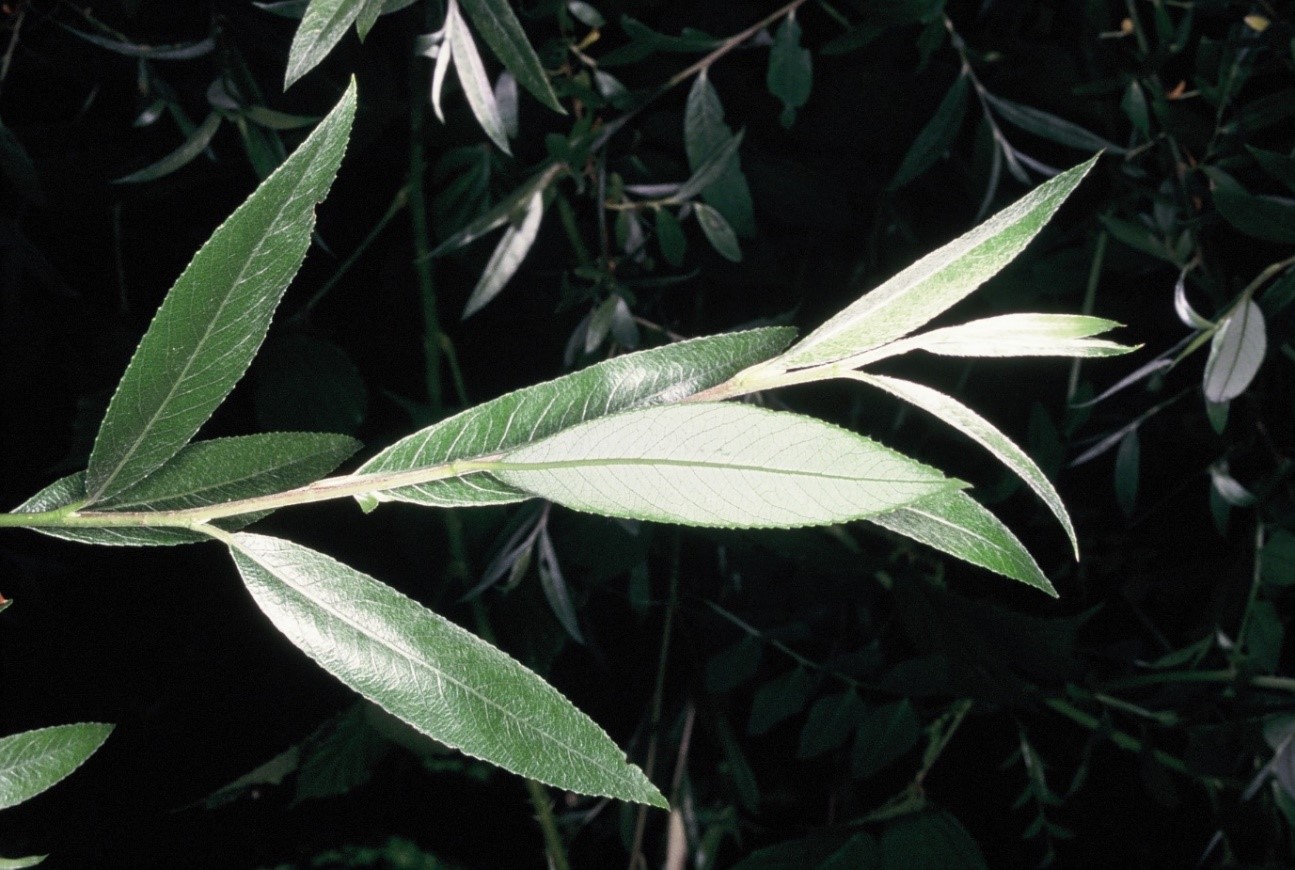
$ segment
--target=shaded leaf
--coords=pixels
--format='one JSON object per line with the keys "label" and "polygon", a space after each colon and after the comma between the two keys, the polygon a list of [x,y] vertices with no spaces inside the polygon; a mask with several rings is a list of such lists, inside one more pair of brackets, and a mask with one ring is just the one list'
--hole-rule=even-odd
{"label": "shaded leaf", "polygon": [[758,669],[763,653],[763,645],[754,637],[746,635],[735,644],[710,657],[706,662],[704,676],[707,693],[718,695],[733,690],[753,678]]}
{"label": "shaded leaf", "polygon": [[[795,332],[786,328],[767,328],[691,340],[617,357],[555,380],[528,387],[477,406],[412,435],[384,450],[360,468],[357,474],[378,474],[430,467],[450,461],[493,454],[550,435],[583,421],[636,407],[673,402],[724,381],[743,368],[772,356],[788,344]],[[483,473],[473,476],[387,491],[376,496],[380,500],[399,500],[434,506],[507,503],[524,499],[527,495]]]}
{"label": "shaded leaf", "polygon": [[1051,179],[961,237],[926,256],[840,312],[782,355],[776,363],[789,369],[842,361],[910,333],[966,297],[1020,254],[1024,247],[1034,238],[1095,163],[1097,156]]}
{"label": "shaded leaf", "polygon": [[491,301],[514,275],[533,244],[538,233],[545,208],[545,196],[543,190],[534,192],[520,216],[520,221],[508,226],[487,263],[477,284],[465,305],[462,317],[466,319]]}
{"label": "shaded leaf", "polygon": [[[455,70],[469,105],[478,122],[493,142],[504,152],[510,154],[506,128],[483,64],[469,30],[459,11],[457,0],[451,0],[446,12],[445,27],[445,44],[440,50],[449,49]],[[502,0],[489,0],[489,2],[502,2]]]}
{"label": "shaded leaf", "polygon": [[219,113],[212,111],[201,125],[174,151],[149,166],[114,180],[116,184],[140,183],[161,178],[185,166],[204,152],[220,126],[222,117]]}
{"label": "shaded leaf", "polygon": [[113,725],[101,723],[78,723],[37,729],[0,738],[0,809],[5,809],[21,803],[45,791],[75,771],[102,745],[113,729]]}
{"label": "shaded leaf", "polygon": [[159,46],[153,46],[112,39],[96,34],[89,34],[61,24],[62,29],[85,41],[123,56],[156,60],[186,60],[204,56],[212,52],[216,46],[216,40],[212,35],[196,42]]}
{"label": "shaded leaf", "polygon": [[298,431],[305,430],[352,434],[358,431],[365,418],[368,404],[368,391],[360,371],[347,353],[335,344],[318,337],[299,333],[292,333],[269,339],[253,372],[253,401],[258,422],[264,429]]}
{"label": "shaded leaf", "polygon": [[657,239],[662,255],[669,264],[677,268],[682,265],[686,249],[686,239],[679,221],[673,213],[667,208],[660,208],[655,210],[655,220]]}
{"label": "shaded leaf", "polygon": [[856,733],[852,753],[851,775],[857,779],[866,779],[901,757],[916,746],[921,733],[921,728],[911,704],[907,698],[884,706],[868,709]]}
{"label": "shaded leaf", "polygon": [[214,232],[173,286],[150,325],[113,396],[89,460],[85,489],[91,503],[124,491],[164,464],[187,443],[244,374],[266,333],[274,309],[305,256],[314,223],[314,207],[325,196],[335,176],[346,146],[357,97],[353,83],[336,107],[289,158]]}
{"label": "shaded leaf", "polygon": [[819,698],[810,709],[799,738],[797,757],[803,759],[811,758],[841,746],[860,723],[866,709],[855,690],[849,689],[843,692]]}
{"label": "shaded leaf", "polygon": [[238,569],[254,599],[279,630],[320,665],[358,693],[430,737],[520,775],[583,794],[602,795],[664,807],[667,802],[601,729],[542,679],[504,653],[374,579],[328,557],[290,542],[244,533],[226,538]]}
{"label": "shaded leaf", "polygon": [[364,0],[356,18],[356,28],[359,39],[363,41],[375,23],[378,17],[386,11],[387,0]]}
{"label": "shaded leaf", "polygon": [[1264,582],[1273,586],[1282,587],[1295,585],[1295,533],[1282,529],[1277,529],[1265,544],[1261,552],[1261,576]]}
{"label": "shaded leaf", "polygon": [[1237,230],[1254,238],[1279,244],[1295,244],[1295,201],[1251,194],[1229,174],[1218,168],[1207,166],[1202,168],[1210,180],[1214,205],[1225,221]]}
{"label": "shaded leaf", "polygon": [[581,644],[586,643],[580,630],[576,611],[554,547],[546,527],[542,527],[537,540],[538,562],[538,570],[542,589],[552,611],[569,637]]}
{"label": "shaded leaf", "polygon": [[754,695],[747,727],[748,732],[753,735],[764,734],[785,720],[801,712],[819,682],[818,676],[799,666],[791,671],[764,684]]}
{"label": "shaded leaf", "polygon": [[964,492],[951,492],[928,497],[906,507],[869,518],[870,522],[968,562],[1030,585],[1056,597],[1056,591],[1030,554],[1011,531],[995,516]]}
{"label": "shaded leaf", "polygon": [[894,177],[887,186],[887,190],[896,190],[923,174],[928,169],[948,150],[962,125],[966,113],[968,92],[970,87],[968,77],[960,74],[942,99],[934,114],[923,127],[910,147]]}
{"label": "shaded leaf", "polygon": [[1203,387],[1206,398],[1215,403],[1227,402],[1244,392],[1254,378],[1262,364],[1267,345],[1265,325],[1262,310],[1253,302],[1248,299],[1236,308],[1219,326],[1213,337],[1203,379]]}
{"label": "shaded leaf", "polygon": [[516,78],[518,82],[544,104],[560,114],[566,114],[552,88],[542,63],[531,46],[521,25],[507,0],[461,0],[464,10],[492,51]]}
{"label": "shaded leaf", "polygon": [[1047,112],[984,92],[984,98],[1002,119],[1026,131],[1045,139],[1080,150],[1089,152],[1106,150],[1114,154],[1123,154],[1127,150],[1078,125]]}
{"label": "shaded leaf", "polygon": [[741,262],[742,253],[734,230],[719,211],[701,202],[694,202],[693,206],[698,222],[711,245],[721,256],[733,262]]}
{"label": "shaded leaf", "polygon": [[801,46],[801,29],[794,12],[790,12],[776,32],[770,54],[766,80],[770,93],[785,104],[781,122],[785,128],[793,125],[797,109],[807,103],[812,87],[812,58],[809,50]]}
{"label": "shaded leaf", "polygon": [[[698,76],[689,92],[685,110],[684,134],[685,148],[690,168],[694,172],[712,155],[717,153],[733,138],[733,133],[724,122],[724,111],[718,94],[703,71]],[[754,209],[749,187],[738,160],[734,159],[727,169],[702,192],[704,201],[723,215],[725,219],[738,235],[746,237],[755,235]]]}
{"label": "shaded leaf", "polygon": [[1030,457],[1005,435],[981,416],[956,400],[938,391],[920,384],[891,377],[856,372],[849,373],[852,378],[878,387],[934,415],[985,447],[1030,487],[1045,503],[1064,528],[1077,558],[1079,554],[1076,535],[1062,500],[1044,473]]}
{"label": "shaded leaf", "polygon": [[884,870],[987,870],[987,864],[975,841],[956,818],[945,810],[930,810],[901,817],[888,825],[881,837]]}
{"label": "shaded leaf", "polygon": [[732,168],[736,164],[737,156],[745,131],[741,131],[736,135],[731,137],[701,162],[693,171],[692,175],[671,194],[667,201],[674,204],[681,204],[687,202],[709,187]]}
{"label": "shaded leaf", "polygon": [[1114,470],[1114,485],[1117,502],[1126,518],[1132,516],[1136,503],[1140,474],[1140,442],[1137,428],[1126,433],[1121,440],[1116,455]]}

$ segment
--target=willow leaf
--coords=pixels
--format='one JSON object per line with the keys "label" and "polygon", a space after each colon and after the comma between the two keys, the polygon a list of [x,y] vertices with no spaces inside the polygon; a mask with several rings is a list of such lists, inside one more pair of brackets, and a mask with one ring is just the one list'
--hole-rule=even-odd
{"label": "willow leaf", "polygon": [[0,810],[23,802],[48,789],[72,773],[102,745],[113,729],[113,725],[101,723],[76,723],[33,730],[0,738]]}
{"label": "willow leaf", "polygon": [[459,11],[457,2],[451,0],[447,9],[445,25],[445,45],[441,50],[450,49],[452,62],[469,105],[478,122],[493,142],[505,153],[511,154],[504,122],[483,64],[467,25]]}
{"label": "willow leaf", "polygon": [[963,491],[936,494],[899,510],[872,517],[868,521],[970,563],[1039,589],[1056,598],[1057,593],[1034,559],[1011,531],[995,516]]}
{"label": "willow leaf", "polygon": [[521,84],[546,106],[561,114],[566,114],[550,83],[542,63],[527,39],[519,21],[506,0],[462,0],[463,8],[489,47]]}
{"label": "willow leaf", "polygon": [[363,11],[370,0],[311,0],[294,35],[290,49],[284,84],[285,90],[321,62],[346,33],[352,24]]}
{"label": "willow leaf", "polygon": [[508,226],[483,270],[482,275],[466,304],[462,317],[466,319],[491,301],[503,288],[516,272],[533,244],[539,230],[545,207],[545,193],[541,189],[533,194],[518,222]]}
{"label": "willow leaf", "polygon": [[1231,313],[1214,334],[1204,375],[1203,386],[1206,397],[1216,403],[1229,401],[1244,392],[1254,378],[1262,364],[1267,345],[1264,317],[1258,305],[1248,299]]}
{"label": "willow leaf", "polygon": [[779,358],[776,364],[786,370],[847,360],[912,332],[960,301],[1012,261],[1038,233],[1096,162],[1097,156],[1053,178],[964,235],[917,261],[827,321]]}
{"label": "willow leaf", "polygon": [[[676,401],[725,381],[740,370],[777,354],[795,335],[790,328],[773,327],[700,338],[613,358],[560,378],[510,393],[461,413],[403,439],[365,463],[355,474],[376,474],[414,470],[497,453],[540,439],[583,421],[632,408]],[[396,500],[441,507],[507,503],[526,499],[526,494],[484,473],[397,489],[360,500],[368,508],[380,500]]]}
{"label": "willow leaf", "polygon": [[1104,357],[1130,353],[1138,348],[1089,337],[1120,326],[1116,321],[1083,315],[1028,313],[1019,313],[979,319],[954,326],[932,330],[885,346],[883,351],[919,349],[939,355],[973,357],[1057,356],[1083,357]]}
{"label": "willow leaf", "polygon": [[303,261],[314,225],[314,208],[331,186],[345,149],[357,101],[353,82],[338,104],[301,145],[211,236],[175,283],[149,327],[114,394],[90,456],[86,484],[89,502],[96,502],[125,491],[167,462],[188,442],[242,377],[264,338],[275,307]]}
{"label": "willow leaf", "polygon": [[1078,543],[1071,521],[1060,497],[1043,472],[1031,458],[1004,434],[981,416],[953,398],[926,386],[896,378],[850,371],[849,377],[877,387],[934,415],[985,447],[1018,476],[1041,498],[1062,525],[1072,545],[1076,559],[1079,555]]}
{"label": "willow leaf", "polygon": [[371,577],[299,544],[246,533],[226,537],[232,556],[254,600],[281,632],[326,670],[355,691],[426,735],[505,769],[563,789],[665,807],[665,799],[595,723],[537,675],[506,654]]}
{"label": "willow leaf", "polygon": [[782,528],[839,523],[888,511],[961,484],[922,464],[852,432],[814,418],[739,404],[698,403],[642,408],[586,422],[504,454],[493,475],[513,486],[577,510],[630,519],[730,528]]}

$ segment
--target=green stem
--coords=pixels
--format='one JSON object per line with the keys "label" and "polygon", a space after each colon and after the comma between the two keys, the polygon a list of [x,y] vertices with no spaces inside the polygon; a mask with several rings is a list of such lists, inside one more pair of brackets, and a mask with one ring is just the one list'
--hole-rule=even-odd
{"label": "green stem", "polygon": [[551,806],[550,798],[541,784],[531,779],[526,779],[525,782],[531,802],[536,811],[536,817],[542,831],[546,845],[547,854],[550,862],[549,866],[555,870],[569,870],[570,867]]}
{"label": "green stem", "polygon": [[[1091,315],[1095,304],[1095,299],[1102,271],[1109,235],[1104,229],[1098,235],[1088,277],[1081,313],[1085,315]],[[1067,388],[1067,405],[1073,402],[1078,386],[1082,358],[1078,357],[1071,362]]]}
{"label": "green stem", "polygon": [[414,265],[423,315],[424,377],[429,405],[435,417],[440,417],[442,403],[439,337],[441,333],[435,286],[430,255],[428,214],[424,185],[425,158],[424,139],[426,124],[426,100],[423,96],[428,85],[422,64],[414,63],[411,67],[411,86],[410,91],[411,115],[408,198],[414,251]]}

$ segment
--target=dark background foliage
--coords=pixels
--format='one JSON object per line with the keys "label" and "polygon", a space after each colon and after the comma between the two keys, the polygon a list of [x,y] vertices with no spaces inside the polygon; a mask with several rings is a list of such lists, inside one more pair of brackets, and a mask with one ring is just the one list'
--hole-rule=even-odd
{"label": "dark background foliage", "polygon": [[[1140,354],[1101,362],[914,360],[893,367],[957,395],[1025,446],[1058,484],[1078,528],[1084,559],[1075,565],[1060,530],[1033,496],[952,431],[852,385],[788,390],[766,400],[838,421],[966,478],[1028,546],[1061,594],[1059,601],[866,527],[751,534],[634,527],[556,510],[543,514],[561,576],[539,558],[465,601],[513,528],[538,516],[525,506],[454,514],[394,505],[363,518],[350,503],[303,507],[265,525],[332,554],[475,630],[490,623],[501,646],[536,669],[609,731],[675,803],[706,866],[946,866],[1282,866],[1293,860],[1295,761],[1288,604],[1295,575],[1290,261],[1253,290],[1247,285],[1295,245],[1295,47],[1289,2],[871,2],[806,3],[796,14],[813,61],[812,93],[788,128],[767,83],[768,43],[738,45],[707,69],[731,128],[746,131],[739,155],[755,212],[737,264],[720,256],[690,219],[682,262],[672,266],[646,214],[644,257],[623,252],[598,182],[673,183],[688,177],[684,115],[690,80],[651,102],[564,182],[520,271],[489,306],[458,319],[494,244],[482,241],[432,262],[437,307],[470,400],[481,401],[626,349],[622,334],[573,354],[591,312],[617,294],[637,318],[641,345],[772,321],[807,329],[1026,189],[1051,167],[1077,164],[1100,136],[1114,147],[1029,252],[958,311],[960,319],[1019,310],[1086,311],[1121,321]],[[352,432],[374,450],[461,405],[451,369],[440,368],[441,406],[426,390],[426,323],[407,211],[382,221],[410,178],[411,101],[425,101],[430,61],[413,54],[415,36],[441,26],[441,4],[427,1],[381,18],[362,45],[352,34],[286,94],[281,79],[295,23],[240,0],[198,3],[14,1],[3,5],[0,389],[5,507],[83,465],[107,397],[162,296],[198,246],[305,132],[225,122],[196,159],[150,182],[114,183],[178,148],[211,108],[213,82],[225,81],[246,106],[321,116],[355,74],[361,109],[338,183],[320,210],[317,240],[250,375],[204,431],[211,435],[302,428]],[[161,550],[90,548],[18,532],[0,541],[0,593],[17,604],[0,616],[0,734],[85,719],[119,724],[106,746],[65,784],[0,816],[0,855],[53,852],[48,866],[541,866],[544,848],[521,780],[428,744],[364,706],[269,627],[221,553],[205,545]],[[414,123],[426,153],[433,246],[512,191],[583,122],[615,120],[624,110],[596,94],[570,45],[590,32],[553,2],[522,3],[522,20],[572,114],[559,117],[523,92],[512,158],[488,143],[455,85],[446,90],[447,122]],[[734,35],[779,8],[774,2],[608,2],[595,4],[607,23],[583,50],[636,94],[651,91],[703,52],[626,52],[649,41],[624,15],[662,34]],[[1201,392],[1203,350],[1090,407],[1075,408],[1193,333],[1174,313],[1179,274],[1185,300],[1212,321],[1253,296],[1266,315],[1267,359],[1215,427]],[[573,866],[615,866],[633,854],[637,808],[552,794]],[[971,75],[968,100],[911,180],[891,184],[959,75]],[[212,50],[181,60],[130,58],[82,34],[141,47],[214,39]],[[295,745],[280,777],[209,796]],[[565,632],[540,575],[570,596],[584,644]],[[652,866],[665,854],[666,816],[650,810],[642,850]],[[1069,465],[1106,435],[1136,431],[1090,461]]]}

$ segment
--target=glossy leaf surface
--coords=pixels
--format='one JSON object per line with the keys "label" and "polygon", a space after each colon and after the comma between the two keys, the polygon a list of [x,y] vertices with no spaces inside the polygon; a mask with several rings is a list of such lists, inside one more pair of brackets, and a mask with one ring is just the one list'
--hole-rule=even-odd
{"label": "glossy leaf surface", "polygon": [[1096,157],[1046,182],[961,237],[917,261],[836,315],[780,357],[777,364],[785,368],[797,368],[841,361],[908,334],[966,297],[1018,256],[1043,227],[1095,163]]}
{"label": "glossy leaf surface", "polygon": [[314,207],[325,196],[335,176],[347,142],[357,100],[353,83],[342,99],[295,152],[214,232],[174,285],[150,325],[113,396],[89,460],[86,487],[90,502],[104,500],[134,485],[171,459],[192,437],[242,377],[265,336],[273,311],[304,259],[314,224]]}
{"label": "glossy leaf surface", "polygon": [[505,454],[494,476],[515,487],[578,510],[623,518],[715,527],[780,528],[837,523],[877,514],[960,485],[932,469],[859,435],[814,418],[739,404],[697,403],[644,408],[586,422]]}
{"label": "glossy leaf surface", "polygon": [[1077,539],[1071,522],[1060,496],[1040,468],[1030,457],[1005,435],[981,416],[953,398],[926,386],[897,378],[859,373],[851,373],[853,378],[880,388],[934,415],[985,447],[1018,476],[1042,499],[1064,528],[1077,558],[1079,554]]}
{"label": "glossy leaf surface", "polygon": [[[583,421],[636,407],[673,402],[726,380],[741,369],[775,355],[792,339],[793,331],[786,328],[767,328],[690,340],[614,358],[569,375],[508,394],[468,410],[403,439],[364,464],[356,474],[406,471],[504,451],[548,436]],[[378,496],[380,500],[398,500],[443,507],[514,502],[526,498],[525,494],[482,472],[474,475],[388,491]]]}
{"label": "glossy leaf surface", "polygon": [[563,789],[665,807],[665,800],[638,768],[630,764],[606,733],[541,678],[499,650],[369,576],[298,544],[263,536],[239,533],[228,540],[233,558],[253,598],[280,631],[331,674],[369,700],[430,737],[510,771]]}
{"label": "glossy leaf surface", "polygon": [[101,723],[80,723],[33,730],[0,738],[0,810],[19,804],[48,789],[73,772],[101,746],[113,729],[113,725]]}

